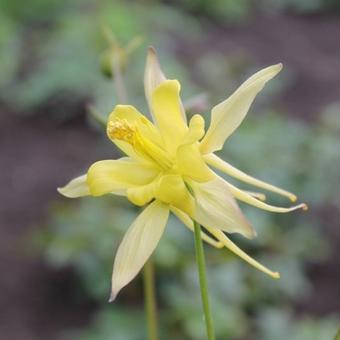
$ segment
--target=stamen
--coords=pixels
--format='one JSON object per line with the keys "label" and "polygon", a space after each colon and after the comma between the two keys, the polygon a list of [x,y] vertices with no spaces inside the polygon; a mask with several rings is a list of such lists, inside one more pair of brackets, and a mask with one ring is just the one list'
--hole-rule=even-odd
{"label": "stamen", "polygon": [[110,121],[108,122],[107,131],[108,136],[112,139],[115,139],[124,141],[130,143],[128,144],[133,144],[134,138],[136,131],[136,127],[131,124],[125,120],[118,120],[114,121]]}
{"label": "stamen", "polygon": [[[132,124],[125,119],[117,119],[113,121],[109,120],[107,127],[107,133],[110,139],[115,140],[113,139],[124,141],[130,144],[139,155],[155,162],[159,164],[162,168],[166,169],[170,169],[173,165],[173,163],[164,150],[142,135],[137,125]],[[145,124],[144,120],[140,121]]]}

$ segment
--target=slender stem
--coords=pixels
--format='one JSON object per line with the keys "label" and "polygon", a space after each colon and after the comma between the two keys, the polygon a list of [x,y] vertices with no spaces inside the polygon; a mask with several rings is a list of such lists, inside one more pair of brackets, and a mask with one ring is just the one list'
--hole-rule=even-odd
{"label": "slender stem", "polygon": [[213,322],[210,308],[208,290],[206,274],[205,267],[205,260],[204,253],[203,244],[201,236],[201,227],[195,220],[194,223],[195,246],[196,252],[196,259],[198,270],[200,286],[202,303],[203,307],[205,324],[206,324],[207,338],[209,340],[213,340],[215,339]]}
{"label": "slender stem", "polygon": [[107,118],[106,120],[100,112],[98,112],[98,110],[91,104],[87,106],[87,109],[89,113],[97,123],[103,127],[105,130],[107,123]]}
{"label": "slender stem", "polygon": [[159,340],[158,334],[157,323],[157,312],[155,292],[154,269],[153,263],[151,259],[145,264],[144,269],[144,286],[145,306],[147,318],[148,336],[148,340]]}
{"label": "slender stem", "polygon": [[121,71],[120,61],[119,59],[119,55],[120,54],[116,53],[113,58],[112,63],[112,71],[115,89],[117,97],[117,101],[118,100],[120,104],[126,104],[128,100],[127,95],[126,87],[125,86],[123,75]]}

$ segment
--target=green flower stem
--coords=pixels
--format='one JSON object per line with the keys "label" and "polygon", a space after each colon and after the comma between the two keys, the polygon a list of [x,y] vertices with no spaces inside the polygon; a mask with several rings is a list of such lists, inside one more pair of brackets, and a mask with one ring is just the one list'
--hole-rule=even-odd
{"label": "green flower stem", "polygon": [[202,302],[204,314],[204,319],[206,324],[207,338],[209,340],[215,340],[215,337],[212,317],[210,308],[208,292],[207,280],[206,276],[205,263],[203,244],[201,236],[201,227],[195,220],[194,223],[195,246],[196,252],[196,259],[198,270]]}
{"label": "green flower stem", "polygon": [[157,312],[156,301],[155,290],[154,271],[154,267],[153,263],[150,258],[149,261],[145,264],[144,269],[144,288],[145,306],[147,319],[148,335],[148,340],[159,340],[158,334],[157,323]]}
{"label": "green flower stem", "polygon": [[128,102],[128,98],[126,89],[122,72],[121,71],[121,67],[118,53],[114,55],[112,62],[112,72],[115,88],[116,93],[119,104],[125,104]]}

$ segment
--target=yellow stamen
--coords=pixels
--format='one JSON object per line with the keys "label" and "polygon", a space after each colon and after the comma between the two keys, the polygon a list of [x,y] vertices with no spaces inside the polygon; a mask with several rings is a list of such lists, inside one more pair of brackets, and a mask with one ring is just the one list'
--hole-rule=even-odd
{"label": "yellow stamen", "polygon": [[173,163],[167,155],[165,151],[148,139],[143,136],[136,126],[130,123],[124,119],[118,119],[114,121],[109,121],[107,127],[107,133],[109,138],[124,141],[130,144],[138,153],[146,158],[155,162],[159,165],[166,170],[170,169],[173,165]]}
{"label": "yellow stamen", "polygon": [[128,144],[133,144],[134,138],[136,131],[136,127],[124,120],[117,120],[115,121],[109,121],[107,127],[107,133],[110,138],[124,141],[130,143]]}

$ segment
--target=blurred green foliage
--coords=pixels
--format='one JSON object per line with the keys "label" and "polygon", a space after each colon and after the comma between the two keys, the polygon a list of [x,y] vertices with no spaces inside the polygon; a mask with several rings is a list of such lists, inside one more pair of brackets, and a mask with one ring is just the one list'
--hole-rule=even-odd
{"label": "blurred green foliage", "polygon": [[[315,293],[305,272],[310,264],[322,261],[333,254],[329,242],[323,237],[322,228],[333,221],[324,220],[315,212],[327,205],[339,206],[339,167],[340,129],[338,116],[339,106],[335,105],[324,111],[316,125],[307,126],[274,111],[259,115],[251,114],[242,127],[228,142],[222,156],[240,168],[256,176],[301,194],[302,201],[308,201],[312,208],[309,214],[298,212],[284,216],[267,213],[245,206],[241,206],[258,231],[258,238],[250,242],[237,236],[232,236],[245,250],[268,266],[281,272],[282,280],[273,281],[244,263],[226,250],[218,250],[206,247],[210,290],[218,339],[265,339],[321,340],[334,338],[339,320],[339,315],[321,318],[295,313],[294,306]],[[123,45],[136,36],[144,37],[145,45],[135,52],[128,64],[126,78],[130,96],[129,102],[142,110],[145,106],[142,83],[142,76],[146,44],[157,45],[165,72],[179,79],[183,85],[184,99],[199,91],[187,69],[175,58],[176,46],[174,42],[177,36],[188,42],[199,38],[209,20],[231,23],[242,22],[255,12],[288,11],[307,13],[337,9],[338,1],[300,0],[224,1],[220,0],[175,2],[178,8],[160,1],[138,2],[79,0],[70,2],[58,1],[31,0],[29,6],[23,6],[21,1],[3,0],[0,4],[0,46],[2,58],[0,65],[0,98],[18,112],[31,115],[42,111],[64,120],[75,114],[74,105],[92,102],[100,112],[109,112],[115,103],[112,82],[100,75],[100,58],[107,45],[102,33],[102,25],[109,26]],[[98,340],[119,339],[144,339],[145,326],[140,279],[136,279],[123,291],[115,304],[107,305],[114,251],[128,226],[137,214],[137,209],[121,198],[106,197],[98,199],[87,198],[76,201],[65,201],[54,204],[46,231],[37,236],[45,259],[53,268],[73,267],[78,277],[74,290],[82,287],[84,298],[96,302],[92,323],[87,329],[66,331],[72,339]],[[205,334],[201,311],[192,234],[173,218],[155,254],[157,269],[157,288],[159,296],[162,339],[201,340]],[[207,50],[203,56],[189,62],[215,100],[234,88],[240,74],[251,65],[246,56],[234,56],[233,60]],[[275,202],[278,198],[269,194],[268,199]],[[48,104],[49,110],[40,110]]]}
{"label": "blurred green foliage", "polygon": [[[176,69],[186,83],[189,76],[182,66],[172,61],[174,57],[174,40],[176,36],[188,41],[198,38],[206,28],[207,23],[203,20],[195,18],[195,13],[200,13],[202,18],[211,17],[222,22],[238,22],[250,18],[254,13],[291,10],[303,13],[325,10],[335,10],[340,7],[336,0],[292,0],[288,1],[274,0],[264,0],[256,2],[252,0],[243,0],[239,1],[229,0],[196,1],[188,0],[165,4],[161,1],[139,2],[132,1],[106,0],[99,2],[93,0],[59,1],[31,0],[28,7],[18,0],[2,0],[0,4],[0,46],[2,53],[2,61],[0,65],[0,99],[12,107],[15,111],[25,113],[47,112],[61,119],[74,115],[74,108],[89,101],[98,103],[99,108],[107,111],[114,103],[114,97],[108,95],[112,89],[110,82],[103,82],[97,71],[100,66],[100,55],[107,46],[102,34],[102,25],[109,26],[123,43],[138,35],[146,38],[144,44],[154,44],[163,52],[162,59],[170,70]],[[135,55],[128,78],[130,91],[137,102],[141,102],[140,83],[136,82],[141,72],[140,62],[146,48],[140,48]]]}
{"label": "blurred green foliage", "polygon": [[[139,4],[132,2],[127,5],[121,1],[103,1],[99,3],[91,0],[68,2],[47,2],[39,0],[32,0],[29,6],[23,6],[17,1],[4,1],[2,5],[5,20],[0,25],[0,42],[5,60],[0,65],[1,84],[0,98],[16,110],[27,114],[44,111],[54,115],[61,119],[71,117],[75,104],[90,101],[95,103],[98,108],[104,112],[111,110],[115,101],[112,84],[109,80],[104,81],[99,73],[101,54],[108,48],[103,32],[103,26],[112,30],[123,45],[135,37],[146,37],[144,47],[136,51],[134,61],[130,66],[127,76],[129,91],[136,102],[142,97],[141,86],[142,73],[144,60],[145,44],[153,44],[162,48],[167,67],[186,77],[187,72],[177,63],[173,62],[172,38],[168,31],[173,30],[173,21],[177,21],[174,29],[185,37],[199,35],[200,29],[196,21],[168,6]],[[49,110],[38,110],[48,103]]]}

